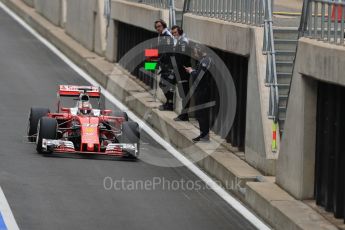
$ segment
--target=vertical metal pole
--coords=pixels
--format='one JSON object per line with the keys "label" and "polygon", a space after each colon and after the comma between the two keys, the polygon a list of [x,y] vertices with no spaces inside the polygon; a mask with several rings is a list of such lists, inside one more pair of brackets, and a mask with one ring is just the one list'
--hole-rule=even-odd
{"label": "vertical metal pole", "polygon": [[228,0],[227,3],[227,17],[226,17],[228,21],[232,21],[231,20],[233,14],[232,9],[233,0]]}
{"label": "vertical metal pole", "polygon": [[259,23],[262,24],[264,20],[265,14],[263,13],[265,10],[265,3],[264,1],[266,0],[260,0],[259,5],[259,19],[260,17]]}
{"label": "vertical metal pole", "polygon": [[215,0],[216,4],[216,8],[215,6],[216,12],[216,18],[219,18],[219,12],[220,8],[219,10],[220,0]]}
{"label": "vertical metal pole", "polygon": [[254,4],[254,0],[249,0],[250,2],[250,6],[249,4],[250,8],[249,6],[250,17],[249,24],[253,24],[253,20],[254,22],[253,17],[253,16],[255,12],[253,9],[254,9],[254,5],[252,4]]}
{"label": "vertical metal pole", "polygon": [[327,5],[328,5],[328,16],[327,31],[328,29],[327,34],[327,41],[330,42],[331,32],[331,18],[332,10],[332,6],[329,2]]}
{"label": "vertical metal pole", "polygon": [[344,45],[344,25],[345,13],[345,9],[344,5],[341,5],[341,14],[342,12],[341,19],[341,24],[340,39],[340,44],[343,45]]}
{"label": "vertical metal pole", "polygon": [[324,40],[324,35],[325,19],[325,4],[324,2],[320,3],[322,4],[321,7],[321,40]]}
{"label": "vertical metal pole", "polygon": [[334,43],[337,44],[338,44],[338,17],[339,17],[338,13],[338,9],[340,8],[337,8],[341,6],[336,3],[334,5],[335,14],[334,25]]}
{"label": "vertical metal pole", "polygon": [[239,17],[241,16],[239,16],[240,2],[239,1],[241,0],[235,0],[236,2],[235,1],[236,5],[235,7],[236,11],[236,18],[235,22],[238,22],[239,21]]}
{"label": "vertical metal pole", "polygon": [[231,21],[234,22],[235,20],[235,10],[236,0],[231,0]]}
{"label": "vertical metal pole", "polygon": [[316,38],[317,40],[318,36],[318,2],[315,2],[314,9],[314,38]]}
{"label": "vertical metal pole", "polygon": [[312,14],[313,10],[312,12],[313,1],[312,3],[311,1],[310,6],[308,13],[308,36],[311,37],[312,35],[312,22],[313,24],[312,18]]}
{"label": "vertical metal pole", "polygon": [[245,1],[246,0],[239,1],[241,2],[241,18],[240,22],[242,23],[244,20],[244,9],[245,3],[244,5]]}

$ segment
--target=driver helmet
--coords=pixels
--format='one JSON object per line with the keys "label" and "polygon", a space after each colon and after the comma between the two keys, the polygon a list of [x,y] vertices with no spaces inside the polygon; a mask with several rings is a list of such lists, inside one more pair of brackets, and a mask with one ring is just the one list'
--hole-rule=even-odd
{"label": "driver helmet", "polygon": [[84,94],[85,95],[81,95],[80,98],[79,105],[79,109],[80,113],[85,115],[90,114],[92,110],[92,106],[89,100],[89,96]]}

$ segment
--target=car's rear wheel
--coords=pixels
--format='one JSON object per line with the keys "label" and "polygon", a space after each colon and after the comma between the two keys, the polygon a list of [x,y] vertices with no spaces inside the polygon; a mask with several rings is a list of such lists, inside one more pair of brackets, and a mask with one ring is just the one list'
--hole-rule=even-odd
{"label": "car's rear wheel", "polygon": [[126,112],[114,112],[114,116],[117,117],[123,117],[127,123],[128,119],[129,120],[128,116]]}
{"label": "car's rear wheel", "polygon": [[28,122],[27,131],[28,141],[31,142],[35,142],[36,140],[37,126],[40,119],[41,118],[47,115],[50,111],[48,108],[35,108],[35,107],[30,109]]}
{"label": "car's rear wheel", "polygon": [[122,125],[122,132],[121,139],[121,143],[133,144],[137,144],[137,147],[138,151],[135,156],[135,154],[130,154],[131,157],[135,157],[135,158],[139,155],[140,149],[140,132],[138,123],[134,122],[124,122]]}
{"label": "car's rear wheel", "polygon": [[39,121],[37,127],[37,136],[36,145],[37,143],[36,149],[38,153],[44,153],[44,149],[42,147],[42,140],[45,139],[56,139],[57,135],[57,127],[58,123],[57,123],[56,119],[47,117],[42,117]]}

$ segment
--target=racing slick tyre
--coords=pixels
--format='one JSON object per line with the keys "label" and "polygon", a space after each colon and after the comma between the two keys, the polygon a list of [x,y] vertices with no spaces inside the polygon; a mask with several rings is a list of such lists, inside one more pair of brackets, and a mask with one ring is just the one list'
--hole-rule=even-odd
{"label": "racing slick tyre", "polygon": [[124,117],[126,122],[129,120],[128,116],[126,112],[114,112],[114,116],[117,117]]}
{"label": "racing slick tyre", "polygon": [[39,121],[37,127],[37,138],[36,142],[37,146],[36,149],[38,153],[44,153],[44,149],[42,147],[42,140],[45,139],[56,139],[57,133],[57,127],[58,123],[57,123],[56,119],[47,117],[42,117]]}
{"label": "racing slick tyre", "polygon": [[28,122],[27,131],[28,141],[31,142],[35,142],[36,140],[37,126],[40,119],[41,118],[47,115],[50,111],[48,108],[35,108],[35,107],[30,109]]}
{"label": "racing slick tyre", "polygon": [[140,151],[140,134],[139,127],[138,123],[134,122],[123,122],[122,124],[122,128],[121,143],[136,144],[137,144],[137,148],[138,152],[137,151],[137,156],[130,154],[130,157],[135,158],[139,155]]}

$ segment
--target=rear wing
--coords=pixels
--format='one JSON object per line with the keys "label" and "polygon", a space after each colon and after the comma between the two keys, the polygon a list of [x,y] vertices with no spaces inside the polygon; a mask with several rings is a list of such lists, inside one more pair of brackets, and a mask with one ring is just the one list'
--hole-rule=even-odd
{"label": "rear wing", "polygon": [[101,96],[101,91],[99,87],[91,86],[84,86],[66,85],[60,85],[59,87],[58,94],[59,96],[66,97],[79,97],[81,93],[86,93],[89,97],[94,98],[100,98]]}

